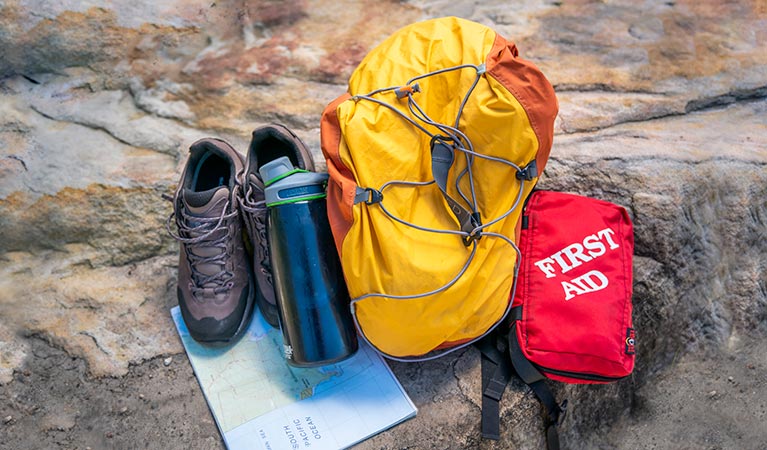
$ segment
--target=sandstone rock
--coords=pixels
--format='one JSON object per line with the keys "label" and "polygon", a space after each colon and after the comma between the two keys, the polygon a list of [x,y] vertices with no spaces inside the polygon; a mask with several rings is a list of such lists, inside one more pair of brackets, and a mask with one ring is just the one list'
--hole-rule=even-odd
{"label": "sandstone rock", "polygon": [[135,364],[159,354],[177,353],[182,350],[168,311],[175,301],[175,286],[172,282],[176,265],[174,257],[151,258],[136,264],[94,269],[89,260],[99,253],[83,245],[69,245],[62,252],[47,251],[37,255],[19,252],[7,252],[0,266],[0,288],[4,294],[0,307],[0,312],[7,323],[40,337],[74,355],[82,357],[88,362],[91,374],[96,376],[125,374],[130,363]]}
{"label": "sandstone rock", "polygon": [[659,94],[632,93],[597,91],[566,91],[557,93],[561,109],[555,128],[555,132],[567,134],[578,132],[593,131],[622,123],[650,120],[656,118],[685,113],[686,102],[684,98]]}
{"label": "sandstone rock", "polygon": [[67,93],[71,88],[65,84],[52,92],[45,92],[46,88],[19,78],[14,78],[3,83],[5,100],[2,104],[3,118],[0,127],[0,141],[4,144],[0,154],[3,158],[1,174],[3,181],[0,190],[0,198],[5,198],[14,192],[31,194],[36,197],[42,194],[54,194],[65,187],[82,188],[93,183],[109,183],[126,187],[169,178],[168,173],[174,169],[175,158],[131,147],[116,141],[106,133],[77,124],[55,121],[34,110],[30,103],[40,96],[48,96],[53,101],[61,101],[61,95]]}
{"label": "sandstone rock", "polygon": [[144,148],[168,154],[175,157],[184,142],[193,140],[193,136],[199,136],[199,132],[193,132],[186,130],[170,120],[140,114],[130,94],[124,91],[98,91],[100,92],[78,98],[69,98],[64,100],[59,97],[54,99],[36,97],[30,101],[32,110],[45,117],[57,121],[78,124],[94,129],[102,130],[118,141],[133,147]]}
{"label": "sandstone rock", "polygon": [[[395,2],[321,2],[311,1],[291,2],[288,8],[283,3],[264,0],[252,3],[197,1],[164,2],[162,7],[150,2],[114,5],[105,1],[82,3],[68,1],[53,5],[37,1],[26,4],[8,2],[0,12],[0,23],[7,32],[0,34],[0,47],[5,50],[0,76],[19,74],[56,73],[68,67],[92,67],[109,77],[105,82],[112,90],[133,86],[138,94],[138,103],[162,116],[192,121],[197,117],[203,128],[206,120],[233,121],[243,118],[240,109],[248,107],[247,119],[256,121],[283,120],[292,122],[295,108],[311,108],[316,117],[329,99],[296,82],[281,88],[267,85],[298,80],[305,82],[324,82],[345,83],[352,70],[372,46],[397,29],[422,17],[418,9]],[[164,98],[169,96],[166,106],[150,99],[160,94]],[[118,126],[112,117],[99,117],[112,126]]]}
{"label": "sandstone rock", "polygon": [[[26,5],[18,0],[3,3],[0,13],[1,29],[0,42],[3,53],[0,77],[19,74],[57,73],[68,67],[90,67],[109,75],[118,77],[109,83],[124,84],[125,80],[119,76],[127,63],[126,58],[135,51],[134,46],[136,41],[149,42],[157,45],[156,50],[161,50],[170,56],[174,56],[173,49],[179,38],[184,38],[185,45],[191,44],[195,35],[189,35],[182,22],[179,28],[167,24],[160,14],[134,28],[123,25],[131,25],[129,17],[125,24],[119,22],[118,17],[127,18],[128,14],[107,9],[112,3],[102,2],[99,8],[90,3],[65,2],[54,5],[49,2],[33,1]],[[141,61],[142,51],[138,50],[136,60]],[[151,5],[145,5],[151,17]],[[204,43],[204,35],[197,42]]]}
{"label": "sandstone rock", "polygon": [[182,120],[186,122],[192,121],[195,117],[186,101],[179,99],[192,93],[194,88],[188,84],[182,84],[176,83],[162,79],[157,81],[154,87],[147,89],[139,78],[133,78],[130,84],[130,91],[133,96],[136,106],[149,113],[162,117]]}

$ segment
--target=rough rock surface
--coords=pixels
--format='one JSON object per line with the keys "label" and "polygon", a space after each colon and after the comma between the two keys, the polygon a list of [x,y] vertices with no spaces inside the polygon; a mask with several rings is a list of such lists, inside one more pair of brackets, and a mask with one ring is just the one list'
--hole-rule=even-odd
{"label": "rough rock surface", "polygon": [[[0,269],[0,448],[217,447],[223,446],[171,325],[168,309],[175,304],[175,244],[163,230],[171,206],[159,197],[173,189],[190,143],[202,136],[219,136],[244,151],[251,129],[275,120],[289,125],[309,144],[321,169],[318,123],[323,106],[345,90],[344,81],[368,50],[402,25],[432,17],[455,15],[487,24],[517,43],[522,56],[537,63],[555,86],[560,103],[554,148],[541,187],[595,196],[627,206],[634,221],[636,237],[634,319],[639,335],[637,366],[633,377],[610,386],[557,386],[559,392],[570,399],[571,411],[561,433],[570,448],[764,448],[767,395],[763,339],[767,333],[767,24],[764,1],[570,2],[524,0],[520,2],[445,0],[380,1],[270,0],[75,1],[7,0],[0,7]],[[538,402],[517,382],[506,392],[502,413],[505,425],[501,441],[493,443],[479,439],[479,356],[473,349],[431,363],[391,365],[419,409],[418,417],[361,444],[359,448],[542,448]],[[169,355],[178,355],[168,368],[161,361]]]}

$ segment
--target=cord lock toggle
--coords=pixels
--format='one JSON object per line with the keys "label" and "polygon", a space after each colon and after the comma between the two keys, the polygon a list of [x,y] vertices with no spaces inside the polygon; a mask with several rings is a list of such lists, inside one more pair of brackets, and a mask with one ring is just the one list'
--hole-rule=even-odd
{"label": "cord lock toggle", "polygon": [[398,99],[401,99],[411,94],[421,92],[420,86],[417,82],[411,86],[403,86],[394,90],[395,93]]}

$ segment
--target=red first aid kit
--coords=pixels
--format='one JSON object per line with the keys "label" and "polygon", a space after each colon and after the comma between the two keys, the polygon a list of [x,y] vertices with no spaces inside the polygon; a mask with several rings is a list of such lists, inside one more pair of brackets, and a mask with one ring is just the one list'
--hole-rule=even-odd
{"label": "red first aid kit", "polygon": [[633,227],[625,209],[612,203],[570,194],[537,190],[530,197],[523,213],[519,246],[522,257],[517,290],[513,305],[511,338],[516,339],[520,352],[537,370],[550,379],[571,383],[603,383],[617,380],[630,374],[634,365],[634,332],[632,324],[632,277]]}

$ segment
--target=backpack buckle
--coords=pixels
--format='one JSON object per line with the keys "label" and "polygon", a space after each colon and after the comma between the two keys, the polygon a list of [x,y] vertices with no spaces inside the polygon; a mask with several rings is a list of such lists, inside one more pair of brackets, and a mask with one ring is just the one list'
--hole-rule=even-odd
{"label": "backpack buckle", "polygon": [[379,203],[383,200],[383,195],[380,191],[373,188],[367,187],[366,188],[356,187],[356,190],[354,198],[354,204],[364,203],[368,205]]}
{"label": "backpack buckle", "polygon": [[567,410],[568,400],[566,399],[557,405],[555,401],[554,404],[555,410],[550,411],[546,408],[544,408],[545,413],[544,417],[547,428],[551,426],[557,427],[561,425],[564,421],[567,414]]}
{"label": "backpack buckle", "polygon": [[523,168],[519,169],[516,174],[516,178],[520,180],[532,181],[536,177],[538,176],[536,161],[532,160],[528,165]]}
{"label": "backpack buckle", "polygon": [[377,203],[380,203],[383,199],[383,194],[378,190],[369,187],[364,189],[369,195],[368,199],[364,200],[365,204],[370,205]]}
{"label": "backpack buckle", "polygon": [[560,403],[559,407],[559,411],[558,418],[556,423],[558,426],[561,425],[566,417],[567,413],[567,408],[568,402],[567,398]]}
{"label": "backpack buckle", "polygon": [[467,236],[463,236],[463,241],[464,245],[468,247],[472,242],[479,241],[482,236],[482,230],[477,228],[482,226],[481,216],[479,212],[475,212],[471,214],[471,223],[473,227],[473,231]]}

